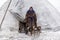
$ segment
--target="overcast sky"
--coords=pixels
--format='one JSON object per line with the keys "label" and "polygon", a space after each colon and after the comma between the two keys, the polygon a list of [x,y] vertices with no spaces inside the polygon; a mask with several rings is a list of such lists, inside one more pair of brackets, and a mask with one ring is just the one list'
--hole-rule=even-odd
{"label": "overcast sky", "polygon": [[[57,8],[57,9],[60,13],[60,0],[47,0],[56,8]],[[0,0],[0,8],[4,3],[8,0]]]}

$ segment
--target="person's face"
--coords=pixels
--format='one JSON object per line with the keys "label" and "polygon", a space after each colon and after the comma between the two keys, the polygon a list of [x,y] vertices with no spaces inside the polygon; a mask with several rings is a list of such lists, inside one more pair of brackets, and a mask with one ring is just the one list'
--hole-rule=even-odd
{"label": "person's face", "polygon": [[29,9],[30,11],[34,9],[32,8]]}

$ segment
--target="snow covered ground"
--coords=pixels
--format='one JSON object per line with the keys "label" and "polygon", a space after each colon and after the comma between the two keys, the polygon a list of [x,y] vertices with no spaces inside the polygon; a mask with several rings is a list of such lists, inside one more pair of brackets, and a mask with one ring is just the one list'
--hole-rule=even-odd
{"label": "snow covered ground", "polygon": [[35,36],[30,36],[26,35],[23,33],[19,33],[16,31],[0,31],[0,40],[60,40],[60,31],[56,32],[48,31],[50,32],[45,31],[43,32],[38,36],[39,35]]}
{"label": "snow covered ground", "polygon": [[[41,25],[42,29],[42,31],[40,35],[34,36],[30,36],[26,35],[23,33],[18,33],[18,25],[19,27],[18,23],[19,23],[17,19],[9,12],[10,9],[14,9],[15,13],[16,12],[21,13],[19,11],[21,10],[18,10],[20,7],[19,5],[21,5],[20,2],[21,1],[16,0],[12,0],[11,4],[8,10],[3,23],[1,27],[0,34],[0,40],[60,40],[60,17],[59,19],[60,15],[59,17],[60,13],[53,7],[52,7],[50,3],[46,0],[32,0],[34,1],[30,0],[24,0],[24,5],[23,3],[24,6],[21,14],[20,15],[24,18],[27,10],[28,10],[30,6],[34,6],[33,7],[36,12],[37,17],[38,21],[37,24],[38,22],[38,26]],[[0,9],[0,24],[2,20],[8,5],[10,1],[11,0],[8,0]],[[16,7],[16,3],[17,5],[18,6]],[[16,8],[17,8],[17,10],[15,11]],[[19,2],[18,5],[17,2],[18,2]],[[56,18],[57,18],[57,19],[56,20]],[[46,29],[45,30],[45,28],[46,28]],[[49,28],[51,29],[48,29]],[[43,31],[43,29],[44,29],[44,30]]]}

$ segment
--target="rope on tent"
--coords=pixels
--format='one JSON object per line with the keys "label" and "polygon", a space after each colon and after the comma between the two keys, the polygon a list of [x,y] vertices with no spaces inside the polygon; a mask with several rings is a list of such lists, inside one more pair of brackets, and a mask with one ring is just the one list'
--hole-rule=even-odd
{"label": "rope on tent", "polygon": [[1,27],[5,18],[6,15],[10,5],[12,0],[10,0],[10,1],[7,8],[2,20],[0,26],[0,30],[1,28]]}

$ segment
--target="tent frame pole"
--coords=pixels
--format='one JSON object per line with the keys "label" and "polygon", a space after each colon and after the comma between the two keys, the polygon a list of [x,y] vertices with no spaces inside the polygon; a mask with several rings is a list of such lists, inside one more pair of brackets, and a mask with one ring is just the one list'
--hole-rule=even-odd
{"label": "tent frame pole", "polygon": [[0,30],[1,28],[1,27],[6,16],[8,10],[12,1],[13,0],[10,0],[10,1],[6,10],[2,20],[0,26]]}

